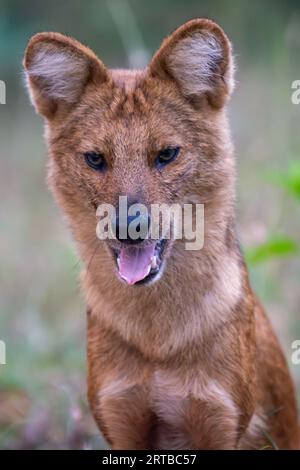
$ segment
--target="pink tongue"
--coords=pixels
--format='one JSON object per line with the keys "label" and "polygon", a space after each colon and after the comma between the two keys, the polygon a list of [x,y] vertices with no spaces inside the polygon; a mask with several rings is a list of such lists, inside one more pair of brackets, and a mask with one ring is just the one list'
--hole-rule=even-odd
{"label": "pink tongue", "polygon": [[130,285],[132,285],[139,281],[143,279],[149,274],[151,267],[151,259],[154,254],[155,250],[155,243],[151,246],[142,248],[130,247],[125,247],[121,249],[119,259],[119,273],[122,278]]}

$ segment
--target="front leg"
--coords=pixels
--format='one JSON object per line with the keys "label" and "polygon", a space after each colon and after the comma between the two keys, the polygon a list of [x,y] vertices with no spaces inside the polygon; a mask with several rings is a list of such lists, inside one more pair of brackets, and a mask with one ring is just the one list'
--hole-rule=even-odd
{"label": "front leg", "polygon": [[123,390],[121,384],[112,382],[111,384],[99,391],[98,399],[91,402],[92,410],[100,429],[107,439],[112,449],[117,450],[146,450],[151,448],[151,442],[152,430],[154,426],[155,417],[149,406],[147,392],[143,386],[137,385],[131,386]]}
{"label": "front leg", "polygon": [[102,327],[96,319],[89,314],[88,321],[88,393],[90,406],[97,424],[103,435],[112,449],[125,450],[151,449],[151,436],[155,417],[149,406],[148,380],[151,373],[149,366],[139,352],[130,347],[116,334]]}
{"label": "front leg", "polygon": [[200,450],[224,450],[237,449],[238,437],[239,418],[238,411],[232,401],[226,400],[223,402],[211,400],[207,401],[199,399],[191,398],[188,402],[184,416],[183,425],[189,437],[191,449]]}
{"label": "front leg", "polygon": [[215,380],[207,378],[196,371],[191,369],[185,376],[178,373],[171,373],[166,370],[155,372],[155,390],[154,411],[160,418],[159,426],[157,427],[155,449],[183,450],[187,449],[191,450],[236,449],[244,423],[240,420],[244,414],[233,398],[233,394]]}

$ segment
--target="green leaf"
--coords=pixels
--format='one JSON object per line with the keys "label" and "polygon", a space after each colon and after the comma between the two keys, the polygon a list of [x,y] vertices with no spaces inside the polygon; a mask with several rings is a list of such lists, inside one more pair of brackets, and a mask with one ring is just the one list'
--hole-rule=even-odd
{"label": "green leaf", "polygon": [[295,241],[285,237],[272,237],[266,242],[260,245],[254,247],[250,247],[247,249],[245,254],[247,262],[254,265],[274,258],[288,256],[297,253],[299,250],[298,244]]}
{"label": "green leaf", "polygon": [[300,200],[300,161],[295,161],[290,163],[289,167],[285,170],[280,173],[276,173],[275,175],[269,176],[270,180],[286,189],[288,192]]}

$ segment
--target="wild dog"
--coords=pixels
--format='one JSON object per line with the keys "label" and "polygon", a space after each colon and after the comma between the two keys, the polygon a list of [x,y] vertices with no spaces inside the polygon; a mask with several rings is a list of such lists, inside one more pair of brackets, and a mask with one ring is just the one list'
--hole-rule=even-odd
{"label": "wild dog", "polygon": [[[90,49],[73,39],[57,33],[39,33],[30,40],[24,61],[30,94],[37,111],[45,118],[49,154],[48,179],[51,188],[70,225],[85,267],[82,282],[87,304],[88,338],[88,395],[91,408],[98,426],[113,449],[250,449],[269,448],[296,449],[299,443],[296,403],[293,385],[283,354],[263,309],[250,287],[247,272],[235,231],[235,164],[225,108],[234,86],[232,46],[219,25],[207,19],[194,19],[183,25],[167,38],[144,70],[109,70]],[[203,203],[205,208],[204,245],[202,249],[187,251],[183,240],[103,240],[97,239],[95,211],[100,204],[107,203],[117,207],[120,196],[126,196],[131,203],[140,202],[148,207],[155,203]],[[153,255],[156,267],[152,268]]]}

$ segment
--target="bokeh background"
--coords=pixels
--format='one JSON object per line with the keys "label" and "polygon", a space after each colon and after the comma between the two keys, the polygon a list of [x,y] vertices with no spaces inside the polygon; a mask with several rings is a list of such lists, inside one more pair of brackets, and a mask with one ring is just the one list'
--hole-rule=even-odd
{"label": "bokeh background", "polygon": [[42,2],[37,0],[0,0],[0,77],[7,85],[7,105],[0,105],[0,339],[7,343],[7,365],[0,365],[0,448],[105,448],[88,410],[86,398],[85,329],[85,311],[79,288],[80,263],[59,213],[45,184],[46,149],[42,138],[43,124],[30,105],[24,88],[21,65],[23,53],[30,36],[39,31],[58,31],[75,37],[93,48],[109,66],[138,67],[146,63],[165,35],[187,20],[199,16],[208,16],[219,22],[233,41],[237,64],[237,87],[230,106],[230,116],[239,172],[237,205],[240,237],[246,254],[253,286],[263,301],[279,336],[290,365],[300,398],[300,366],[291,364],[292,342],[300,337],[300,157],[300,106],[291,103],[292,82],[300,78],[300,5],[298,0],[251,0],[143,0],[56,0]]}

